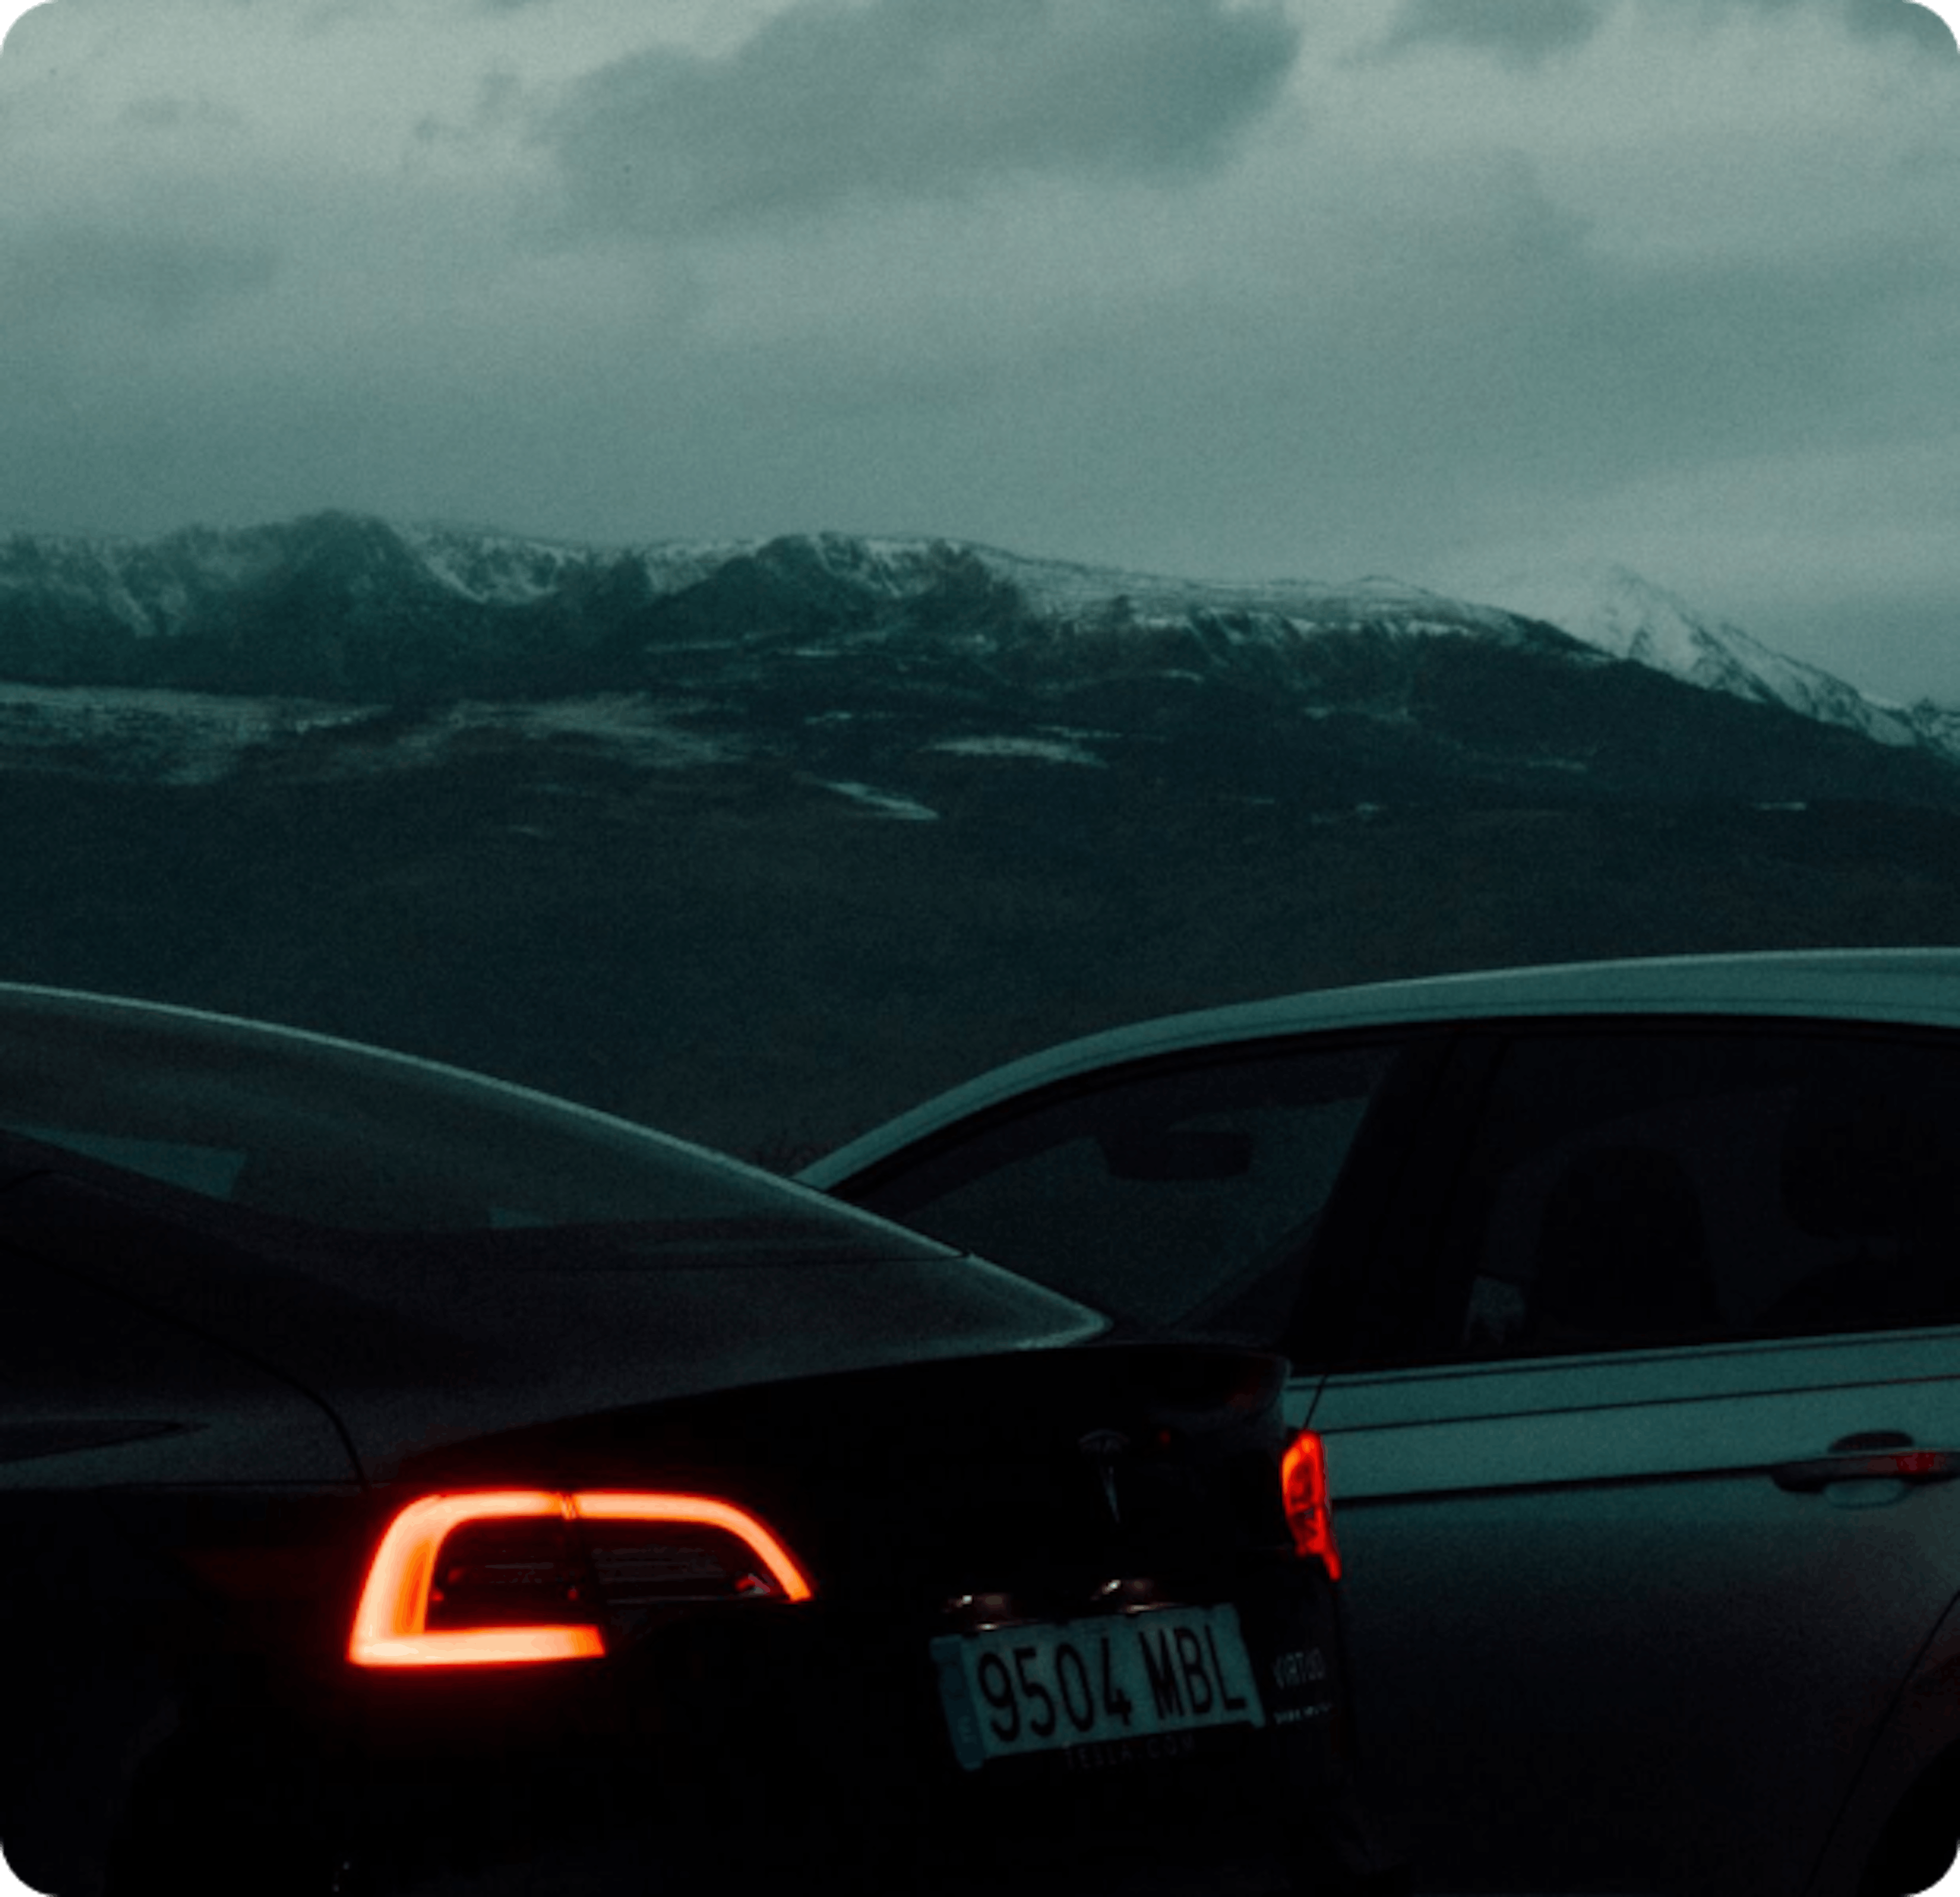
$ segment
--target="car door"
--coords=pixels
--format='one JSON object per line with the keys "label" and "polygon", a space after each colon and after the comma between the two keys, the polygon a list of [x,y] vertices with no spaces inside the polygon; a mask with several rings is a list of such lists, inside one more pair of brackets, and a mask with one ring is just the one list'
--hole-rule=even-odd
{"label": "car door", "polygon": [[1438,1093],[1449,1118],[1425,1129],[1389,1217],[1367,1243],[1354,1325],[1312,1407],[1335,1498],[1355,1700],[1378,1795],[1410,1832],[1424,1891],[1659,1892],[1797,1897],[1891,1699],[1960,1583],[1960,1276],[1952,1268],[1960,1186],[1960,1055],[1952,1038],[1813,1024],[1655,1020],[1533,1026],[1467,1038]]}

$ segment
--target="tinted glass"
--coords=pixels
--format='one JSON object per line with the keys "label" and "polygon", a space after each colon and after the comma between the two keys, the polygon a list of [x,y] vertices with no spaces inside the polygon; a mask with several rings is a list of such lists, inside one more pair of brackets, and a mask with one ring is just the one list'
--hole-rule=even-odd
{"label": "tinted glass", "polygon": [[1450,1259],[1468,1281],[1456,1347],[1465,1355],[1581,1351],[1720,1339],[1960,1322],[1960,1274],[1952,1267],[1960,1219],[1960,1055],[1948,1042],[1861,1036],[1622,1032],[1520,1039],[1502,1061],[1456,1205]]}
{"label": "tinted glass", "polygon": [[995,1259],[1131,1323],[1261,1341],[1274,1335],[1292,1307],[1318,1218],[1394,1055],[1379,1045],[1252,1055],[1141,1073],[1053,1093],[1007,1116],[983,1118],[851,1195],[870,1208]]}
{"label": "tinted glass", "polygon": [[[524,1232],[604,1227],[609,1249],[674,1250],[689,1256],[934,1256],[936,1249],[753,1169],[606,1116],[439,1066],[328,1040],[208,1017],[18,992],[0,999],[0,1130],[234,1206],[320,1225],[376,1233],[506,1232],[511,1261],[563,1264],[571,1252],[527,1243]],[[11,1161],[16,1170],[46,1163],[23,1146]]]}

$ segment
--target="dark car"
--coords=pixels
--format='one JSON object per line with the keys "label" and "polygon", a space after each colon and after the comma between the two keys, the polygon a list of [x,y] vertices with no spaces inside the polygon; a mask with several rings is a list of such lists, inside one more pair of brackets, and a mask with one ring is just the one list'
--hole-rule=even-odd
{"label": "dark car", "polygon": [[999,1877],[1114,1890],[1179,1863],[1306,1889],[1344,1890],[1365,1857],[1344,1780],[1334,1539],[1313,1438],[1284,1431],[1279,1361],[1233,1348],[1123,1348],[1092,1307],[729,1160],[523,1089],[321,1037],[167,1007],[0,987],[0,1838],[15,1872],[60,1897],[197,1892],[647,1891],[791,1873],[800,1886],[991,1889]]}
{"label": "dark car", "polygon": [[1931,950],[1745,955],[1586,964],[1396,982],[1230,1007],[1116,1030],[1027,1058],[925,1106],[806,1169],[803,1178],[1118,1314],[1133,1336],[1211,1340],[1284,1352],[1294,1363],[1287,1419],[1319,1435],[1338,1497],[1360,1743],[1386,1819],[1407,1833],[1422,1891],[1885,1897],[1932,1882],[1960,1834],[1960,952]]}

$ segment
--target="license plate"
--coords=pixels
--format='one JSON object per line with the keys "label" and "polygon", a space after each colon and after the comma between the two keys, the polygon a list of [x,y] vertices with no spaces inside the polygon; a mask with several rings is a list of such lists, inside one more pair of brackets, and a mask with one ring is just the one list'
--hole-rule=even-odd
{"label": "license plate", "polygon": [[[1180,1608],[1004,1628],[935,1639],[931,1644],[954,1751],[962,1768],[975,1771],[991,1760],[1029,1753],[1142,1741],[1202,1728],[1267,1723],[1236,1607],[1226,1606]],[[1136,1749],[1140,1755],[1154,1755],[1163,1746],[1147,1743]]]}

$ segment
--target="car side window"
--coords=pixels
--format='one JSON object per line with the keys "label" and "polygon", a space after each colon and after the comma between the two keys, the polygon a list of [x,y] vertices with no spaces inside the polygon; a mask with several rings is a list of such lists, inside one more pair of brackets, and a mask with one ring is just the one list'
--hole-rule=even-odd
{"label": "car side window", "polygon": [[1376,1042],[1233,1052],[1122,1072],[1053,1090],[1003,1114],[988,1115],[848,1196],[871,1210],[1005,1265],[1134,1325],[1265,1342],[1278,1332],[1290,1311],[1316,1221],[1395,1055],[1393,1046]]}
{"label": "car side window", "polygon": [[1680,1030],[1522,1036],[1500,1061],[1456,1199],[1446,1254],[1462,1291],[1453,1353],[1468,1358],[1583,1352],[1709,1341],[1960,1323],[1960,1278],[1950,1265],[1960,1226],[1960,1051],[1943,1039],[1897,1038],[1882,1031]]}

